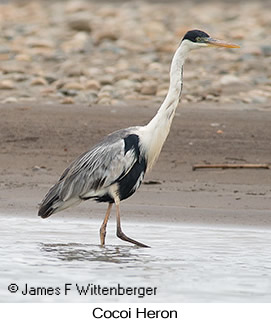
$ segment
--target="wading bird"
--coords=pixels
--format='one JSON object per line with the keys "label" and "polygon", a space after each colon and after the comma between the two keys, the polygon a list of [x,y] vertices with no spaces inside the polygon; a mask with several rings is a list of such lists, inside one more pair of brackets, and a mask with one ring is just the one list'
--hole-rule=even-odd
{"label": "wading bird", "polygon": [[121,229],[120,214],[120,201],[128,198],[139,188],[146,173],[152,168],[158,157],[170,130],[171,125],[180,97],[183,84],[183,66],[186,58],[191,50],[213,46],[218,47],[238,48],[238,45],[226,43],[212,38],[205,32],[198,30],[191,30],[186,33],[174,55],[170,70],[170,83],[167,95],[157,113],[147,125],[132,127],[120,130],[108,135],[105,139],[77,158],[64,172],[57,183],[50,189],[40,206],[38,215],[45,219],[52,214],[89,199],[93,199],[99,202],[108,202],[108,207],[105,217],[100,229],[100,240],[102,247],[105,243],[106,229],[112,206],[116,204],[117,237],[141,247],[149,247],[126,236]]}

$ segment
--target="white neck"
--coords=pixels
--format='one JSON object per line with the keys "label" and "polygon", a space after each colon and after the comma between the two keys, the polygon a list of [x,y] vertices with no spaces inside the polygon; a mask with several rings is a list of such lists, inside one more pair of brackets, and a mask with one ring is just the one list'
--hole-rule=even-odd
{"label": "white neck", "polygon": [[170,83],[168,92],[166,97],[162,104],[157,113],[149,123],[144,127],[146,132],[146,143],[150,148],[148,154],[148,170],[152,167],[157,158],[168,135],[173,118],[175,114],[176,109],[178,105],[181,93],[183,80],[182,72],[184,63],[190,49],[186,42],[182,42],[181,44],[175,53],[171,64],[170,73]]}
{"label": "white neck", "polygon": [[149,122],[148,126],[161,127],[160,121],[164,120],[171,123],[174,116],[175,111],[177,107],[181,93],[183,81],[183,66],[186,58],[190,49],[184,41],[176,51],[172,60],[170,71],[170,83],[168,92],[166,97],[154,118]]}

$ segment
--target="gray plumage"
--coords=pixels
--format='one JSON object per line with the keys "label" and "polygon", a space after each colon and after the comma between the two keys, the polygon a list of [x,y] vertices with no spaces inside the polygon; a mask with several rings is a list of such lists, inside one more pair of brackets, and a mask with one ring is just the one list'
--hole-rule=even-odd
{"label": "gray plumage", "polygon": [[[125,139],[138,132],[136,127],[129,128],[117,131],[109,135],[102,141],[73,161],[60,177],[58,182],[50,189],[41,204],[39,212],[39,216],[45,218],[58,211],[60,211],[72,205],[80,203],[80,201],[92,198],[98,201],[110,202],[114,203],[114,199],[110,194],[110,189],[112,185],[121,181],[129,172],[138,160],[141,152],[137,152],[134,146],[125,149]],[[139,179],[140,181],[144,178]]]}

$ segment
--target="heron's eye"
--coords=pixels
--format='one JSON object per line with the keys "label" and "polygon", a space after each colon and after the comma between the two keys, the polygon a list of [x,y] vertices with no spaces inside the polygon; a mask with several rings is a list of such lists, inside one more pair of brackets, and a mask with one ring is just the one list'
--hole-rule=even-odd
{"label": "heron's eye", "polygon": [[196,37],[196,42],[202,42],[203,41],[202,37],[198,37],[200,36]]}

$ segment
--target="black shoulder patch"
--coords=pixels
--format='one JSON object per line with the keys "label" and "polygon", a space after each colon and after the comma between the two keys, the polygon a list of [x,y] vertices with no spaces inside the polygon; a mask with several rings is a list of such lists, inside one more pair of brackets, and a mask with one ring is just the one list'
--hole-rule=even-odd
{"label": "black shoulder patch", "polygon": [[132,167],[127,174],[121,176],[117,179],[116,183],[118,183],[119,189],[119,194],[120,200],[126,199],[132,195],[137,189],[140,185],[143,179],[146,169],[147,165],[146,160],[143,155],[140,155],[139,140],[139,136],[135,134],[131,134],[124,138],[125,146],[125,155],[129,151],[133,150],[135,154],[136,160]]}
{"label": "black shoulder patch", "polygon": [[129,150],[133,149],[135,152],[137,158],[139,158],[140,153],[139,146],[139,139],[138,135],[134,134],[131,134],[124,138],[125,146],[125,155]]}

